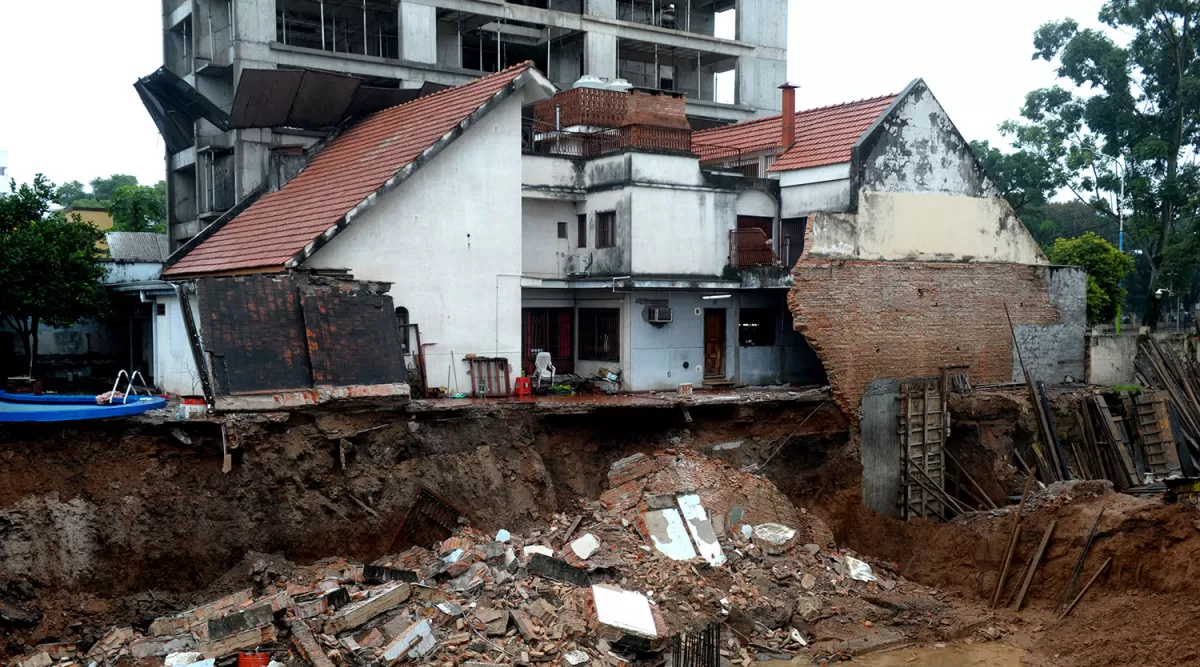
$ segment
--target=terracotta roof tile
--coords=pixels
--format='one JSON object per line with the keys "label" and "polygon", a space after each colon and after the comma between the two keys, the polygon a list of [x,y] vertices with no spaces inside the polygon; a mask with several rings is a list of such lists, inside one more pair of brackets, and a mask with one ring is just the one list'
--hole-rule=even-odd
{"label": "terracotta roof tile", "polygon": [[[800,111],[796,118],[796,142],[791,149],[779,156],[768,171],[797,169],[848,162],[852,148],[864,132],[888,107],[895,99],[897,95],[888,95],[858,101]],[[779,147],[782,133],[782,119],[780,114],[717,128],[696,132],[693,136],[693,149],[702,157],[727,155],[730,149],[746,152],[757,152]]]}
{"label": "terracotta roof tile", "polygon": [[265,195],[186,254],[164,272],[164,277],[222,272],[257,271],[280,268],[367,197],[531,67],[529,62],[375,113],[349,128],[313,157],[306,168],[276,192]]}

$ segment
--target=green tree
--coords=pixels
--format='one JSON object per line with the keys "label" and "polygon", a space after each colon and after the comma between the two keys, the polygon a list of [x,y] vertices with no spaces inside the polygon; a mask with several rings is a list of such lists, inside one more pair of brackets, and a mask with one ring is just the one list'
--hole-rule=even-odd
{"label": "green tree", "polygon": [[1125,290],[1120,284],[1134,268],[1133,258],[1121,252],[1113,245],[1095,233],[1089,231],[1078,237],[1069,239],[1061,238],[1057,239],[1047,254],[1049,260],[1055,264],[1081,266],[1087,269],[1087,316],[1089,325],[1110,321],[1116,316],[1118,307],[1125,299]]}
{"label": "green tree", "polygon": [[64,207],[68,207],[72,205],[77,201],[88,198],[89,196],[83,183],[76,181],[69,181],[59,185],[55,191],[54,198],[54,202]]}
{"label": "green tree", "polygon": [[137,186],[138,182],[135,176],[124,174],[114,174],[107,178],[96,177],[90,183],[91,192],[90,198],[100,201],[106,201],[110,200],[114,192],[119,188],[123,186]]}
{"label": "green tree", "polygon": [[[1030,91],[1021,112],[1022,120],[1003,124],[1002,131],[1012,137],[1015,149],[1032,154],[1050,166],[1050,179],[1060,188],[1114,220],[1123,212],[1129,246],[1145,260],[1149,275],[1144,287],[1148,294],[1160,287],[1187,290],[1194,283],[1196,238],[1200,231],[1200,169],[1193,159],[1200,147],[1200,3],[1187,0],[1108,0],[1099,11],[1099,20],[1107,29],[1082,29],[1071,19],[1045,24],[1034,33],[1034,58],[1058,63],[1057,74],[1068,85]],[[1153,327],[1158,320],[1158,300],[1145,297],[1144,323]],[[1109,35],[1121,34],[1120,44]]]}
{"label": "green tree", "polygon": [[1027,151],[1006,153],[984,141],[971,141],[970,146],[994,184],[1019,216],[1024,210],[1046,204],[1058,188],[1054,175],[1053,165],[1041,156]]}
{"label": "green tree", "polygon": [[109,201],[108,211],[113,217],[114,229],[118,231],[143,232],[162,232],[166,230],[163,223],[164,207],[164,199],[153,186],[124,185],[119,187],[113,192]]}
{"label": "green tree", "polygon": [[40,173],[31,184],[17,186],[15,180],[10,183],[11,195],[0,199],[0,303],[0,316],[21,338],[32,376],[37,353],[37,331],[42,324],[59,327],[69,326],[81,320],[100,315],[106,309],[107,295],[100,283],[107,272],[95,245],[104,237],[102,233],[73,215],[70,220],[60,212],[48,212],[56,189]]}

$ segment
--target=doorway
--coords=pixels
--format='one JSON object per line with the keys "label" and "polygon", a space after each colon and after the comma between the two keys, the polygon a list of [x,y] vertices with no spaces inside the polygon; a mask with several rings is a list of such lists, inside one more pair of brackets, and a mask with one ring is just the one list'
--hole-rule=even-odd
{"label": "doorway", "polygon": [[726,309],[712,308],[704,309],[704,378],[725,380],[726,321]]}

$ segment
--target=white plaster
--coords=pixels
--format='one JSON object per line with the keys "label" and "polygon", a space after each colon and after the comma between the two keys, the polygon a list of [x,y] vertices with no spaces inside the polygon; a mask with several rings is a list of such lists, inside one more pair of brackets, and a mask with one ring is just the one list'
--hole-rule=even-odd
{"label": "white plaster", "polygon": [[689,494],[676,498],[682,515],[687,524],[688,530],[698,549],[700,554],[711,566],[716,567],[723,565],[726,561],[722,549],[707,512],[703,506],[698,495],[694,494]]}
{"label": "white plaster", "polygon": [[[163,295],[155,297],[155,302],[164,306],[164,315],[155,314],[154,358],[153,362],[155,381],[159,389],[171,395],[190,396],[200,396],[203,392],[200,373],[197,369],[192,355],[190,339],[185,325],[179,299],[174,295]],[[196,301],[193,297],[192,301],[193,317],[199,317]]]}
{"label": "white plaster", "polygon": [[596,584],[591,587],[598,621],[602,624],[648,638],[657,638],[658,634],[652,611],[647,597],[634,591],[627,591],[615,586],[606,584]]}
{"label": "white plaster", "polygon": [[697,554],[678,510],[670,509],[648,511],[645,515],[646,526],[655,547],[661,553],[674,560],[687,560],[695,558]]}
{"label": "white plaster", "polygon": [[492,110],[397,188],[380,197],[378,202],[304,263],[307,268],[348,268],[357,279],[391,282],[393,304],[409,309],[410,322],[420,325],[430,385],[466,392],[472,387],[464,354],[507,357],[511,372],[519,368],[521,336],[520,306],[521,238],[520,97],[513,96]]}

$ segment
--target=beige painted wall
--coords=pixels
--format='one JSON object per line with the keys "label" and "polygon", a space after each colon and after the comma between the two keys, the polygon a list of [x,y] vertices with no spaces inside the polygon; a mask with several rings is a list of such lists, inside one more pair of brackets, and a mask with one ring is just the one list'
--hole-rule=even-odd
{"label": "beige painted wall", "polygon": [[1002,198],[986,198],[947,194],[862,191],[857,213],[813,213],[813,242],[810,254],[817,257],[920,261],[995,262],[1026,264],[1049,264],[1036,242]]}

